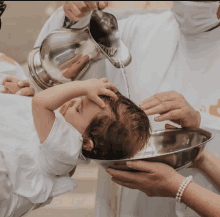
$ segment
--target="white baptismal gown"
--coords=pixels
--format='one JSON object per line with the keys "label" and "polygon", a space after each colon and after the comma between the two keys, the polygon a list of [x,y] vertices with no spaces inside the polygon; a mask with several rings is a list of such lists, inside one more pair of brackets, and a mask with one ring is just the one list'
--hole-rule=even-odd
{"label": "white baptismal gown", "polygon": [[0,93],[0,217],[17,216],[21,216],[31,210],[49,203],[53,197],[63,194],[75,188],[77,184],[73,179],[69,177],[69,173],[78,162],[78,157],[81,156],[81,142],[80,140],[81,134],[67,122],[59,112],[55,112],[56,116],[54,124],[46,141],[41,145],[34,126],[32,114],[31,103],[32,98],[9,94]]}

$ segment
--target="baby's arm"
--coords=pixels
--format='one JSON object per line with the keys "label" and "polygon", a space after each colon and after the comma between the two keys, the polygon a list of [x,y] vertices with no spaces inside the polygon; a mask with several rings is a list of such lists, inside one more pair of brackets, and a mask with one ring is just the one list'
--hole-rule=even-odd
{"label": "baby's arm", "polygon": [[91,100],[98,104],[99,106],[103,107],[104,102],[97,95],[107,95],[114,98],[118,98],[114,92],[117,92],[117,88],[113,84],[108,82],[106,78],[98,80],[99,79],[91,79],[84,81],[75,81],[68,83],[55,86],[50,88],[35,95],[32,100],[32,110],[34,123],[41,143],[44,143],[50,132],[52,128],[55,118],[54,110],[58,109],[60,107],[65,103],[70,100],[77,97],[85,95]]}

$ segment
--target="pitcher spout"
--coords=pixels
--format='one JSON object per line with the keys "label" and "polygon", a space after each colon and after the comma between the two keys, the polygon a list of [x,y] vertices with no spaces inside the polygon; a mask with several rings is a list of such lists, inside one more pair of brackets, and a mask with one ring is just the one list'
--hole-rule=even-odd
{"label": "pitcher spout", "polygon": [[100,49],[101,51],[106,57],[115,67],[120,68],[129,65],[132,59],[131,55],[127,48],[121,40],[120,38],[120,34],[118,28],[118,24],[116,18],[112,14],[105,12],[97,10],[94,10],[91,15],[89,26],[91,37]]}

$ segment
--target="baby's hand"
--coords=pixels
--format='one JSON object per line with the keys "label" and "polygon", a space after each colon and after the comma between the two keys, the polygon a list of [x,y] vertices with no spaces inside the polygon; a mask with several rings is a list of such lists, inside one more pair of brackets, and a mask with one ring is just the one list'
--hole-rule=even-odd
{"label": "baby's hand", "polygon": [[107,78],[104,78],[100,79],[90,79],[82,82],[84,82],[83,88],[84,86],[85,90],[85,94],[83,94],[102,108],[106,107],[104,101],[98,96],[101,95],[105,95],[111,97],[116,100],[117,100],[118,96],[114,93],[118,92],[116,86],[108,81]]}
{"label": "baby's hand", "polygon": [[11,94],[15,94],[25,96],[34,96],[35,92],[33,88],[30,87],[30,83],[28,81],[22,80],[24,81],[19,81],[19,79],[14,77],[8,76],[3,80],[2,85],[3,85],[5,89],[5,93]]}

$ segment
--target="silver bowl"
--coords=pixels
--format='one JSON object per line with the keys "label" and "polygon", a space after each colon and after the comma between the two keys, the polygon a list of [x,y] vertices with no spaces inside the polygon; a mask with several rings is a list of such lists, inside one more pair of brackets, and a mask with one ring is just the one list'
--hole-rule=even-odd
{"label": "silver bowl", "polygon": [[94,159],[99,165],[105,169],[109,167],[122,170],[133,170],[125,165],[127,161],[137,160],[141,160],[153,162],[161,162],[171,166],[176,170],[188,167],[192,165],[193,161],[199,158],[207,143],[212,140],[214,136],[213,133],[207,131],[203,129],[197,128],[189,128],[185,129],[172,129],[168,130],[156,131],[152,132],[149,142],[146,145],[143,150],[136,154],[131,158],[127,159],[113,160],[104,160]]}

